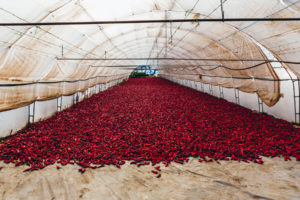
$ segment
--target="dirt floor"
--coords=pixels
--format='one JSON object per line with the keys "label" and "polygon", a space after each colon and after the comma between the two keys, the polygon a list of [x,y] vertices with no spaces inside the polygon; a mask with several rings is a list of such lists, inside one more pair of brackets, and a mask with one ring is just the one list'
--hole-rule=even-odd
{"label": "dirt floor", "polygon": [[199,163],[197,159],[192,159],[183,165],[172,162],[166,169],[161,163],[161,177],[157,178],[151,171],[155,168],[151,165],[138,167],[127,162],[121,169],[111,165],[96,169],[88,169],[82,174],[78,172],[79,166],[75,165],[70,165],[64,166],[59,169],[54,165],[49,166],[41,170],[30,172],[23,172],[26,166],[15,167],[11,164],[0,163],[3,168],[0,171],[0,199],[6,200],[11,199],[32,199],[36,200],[47,199],[55,200],[94,199],[110,199],[114,200],[125,199],[135,199],[139,200],[144,199],[174,199],[178,200],[187,199],[193,200],[204,199],[261,199],[265,200],[270,199],[287,200],[300,199],[300,163],[294,160],[290,161],[285,161],[281,158],[264,158],[264,165],[233,161],[225,161],[205,163]]}

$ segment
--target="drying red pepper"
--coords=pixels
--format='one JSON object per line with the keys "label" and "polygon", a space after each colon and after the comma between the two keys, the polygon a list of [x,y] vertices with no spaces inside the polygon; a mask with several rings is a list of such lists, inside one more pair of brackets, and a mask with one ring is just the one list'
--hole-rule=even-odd
{"label": "drying red pepper", "polygon": [[160,166],[158,166],[154,168],[157,169],[155,170],[161,171]]}
{"label": "drying red pepper", "polygon": [[[136,78],[95,95],[61,112],[49,119],[33,124],[2,141],[0,145],[0,159],[6,163],[13,163],[17,166],[22,165],[30,166],[25,171],[37,170],[56,163],[63,165],[76,164],[82,167],[79,171],[83,173],[86,168],[97,168],[112,164],[120,168],[127,160],[139,166],[152,164],[153,166],[161,162],[167,167],[170,162],[174,161],[182,164],[188,161],[188,157],[200,157],[199,162],[207,162],[230,159],[247,162],[251,161],[262,164],[261,156],[275,157],[281,156],[286,160],[295,159],[300,160],[300,131],[287,122],[267,115],[256,113],[237,105],[191,89],[181,86],[160,78]],[[156,167],[154,171],[158,174],[160,167]]]}

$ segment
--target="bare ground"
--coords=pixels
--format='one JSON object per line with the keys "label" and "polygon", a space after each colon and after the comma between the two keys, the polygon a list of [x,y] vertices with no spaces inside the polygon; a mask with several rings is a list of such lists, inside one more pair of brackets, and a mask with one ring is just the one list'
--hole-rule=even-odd
{"label": "bare ground", "polygon": [[153,166],[143,166],[139,167],[132,165],[128,162],[119,169],[114,166],[107,166],[103,168],[95,169],[88,169],[82,174],[78,172],[79,166],[75,165],[66,165],[57,170],[56,165],[49,166],[39,171],[27,172],[23,172],[26,166],[15,167],[11,164],[0,163],[3,168],[0,171],[0,199],[6,200],[17,199],[31,199],[35,200],[46,199],[56,200],[93,199],[110,199],[114,200],[125,199],[135,199],[139,200],[144,199],[162,200],[169,199],[187,200],[210,199],[214,200],[219,199],[253,199],[266,200],[270,199],[287,200],[300,199],[300,163],[294,160],[290,161],[285,161],[281,158],[264,158],[264,164],[263,165],[233,161],[227,161],[204,163],[199,163],[197,159],[192,158],[189,162],[183,165],[176,163],[171,163],[166,169],[161,163],[161,177],[156,179],[156,175],[151,172],[154,168]]}

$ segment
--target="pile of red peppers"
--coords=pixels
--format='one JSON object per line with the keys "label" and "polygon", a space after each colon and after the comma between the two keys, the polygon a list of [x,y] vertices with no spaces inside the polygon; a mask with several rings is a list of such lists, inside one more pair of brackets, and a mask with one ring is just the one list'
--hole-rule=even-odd
{"label": "pile of red peppers", "polygon": [[[17,166],[22,165],[30,166],[24,171],[37,170],[56,163],[61,165],[76,164],[81,166],[80,172],[84,172],[86,168],[98,168],[107,165],[114,165],[119,167],[129,161],[137,166],[162,163],[166,166],[171,162],[183,163],[188,161],[188,157],[200,157],[199,161],[237,160],[238,161],[262,163],[261,156],[273,157],[282,156],[286,161],[294,157],[300,161],[300,131],[287,122],[264,114],[259,114],[240,106],[159,78],[136,78],[102,92],[63,111],[51,118],[31,125],[4,140],[0,144],[0,159],[6,163],[13,163]],[[152,171],[160,177],[160,167]]]}

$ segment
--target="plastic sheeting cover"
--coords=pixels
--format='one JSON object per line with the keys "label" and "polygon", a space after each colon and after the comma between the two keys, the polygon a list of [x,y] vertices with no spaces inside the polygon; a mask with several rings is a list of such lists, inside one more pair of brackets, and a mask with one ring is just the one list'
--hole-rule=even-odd
{"label": "plastic sheeting cover", "polygon": [[[94,67],[90,65],[142,65],[147,64],[172,65],[199,65],[203,68],[167,68],[160,73],[181,78],[189,79],[226,87],[234,87],[250,93],[256,92],[268,106],[273,106],[280,97],[280,90],[277,76],[269,63],[250,68],[261,63],[253,62],[184,61],[165,60],[160,62],[156,61],[122,61],[110,60],[106,61],[92,60],[57,60],[57,57],[79,58],[120,57],[126,58],[135,57],[166,57],[241,59],[253,59],[266,60],[265,56],[256,43],[260,43],[281,60],[296,61],[299,54],[300,22],[204,22],[202,23],[134,24],[51,26],[10,26],[0,27],[0,99],[0,110],[6,110],[23,106],[37,100],[51,99],[63,95],[69,95],[78,91],[82,91],[96,84],[109,82],[129,75],[130,71],[119,68]],[[0,22],[45,22],[68,21],[136,20],[159,19],[198,18],[221,18],[221,8],[219,0],[115,0],[108,1],[100,0],[56,0],[50,1],[42,0],[38,1],[30,0],[0,1]],[[225,17],[231,18],[272,17],[299,17],[300,2],[293,0],[223,0],[224,11]],[[299,66],[291,65],[284,65],[300,76]],[[18,86],[7,86],[7,84],[19,84],[23,84]]]}

